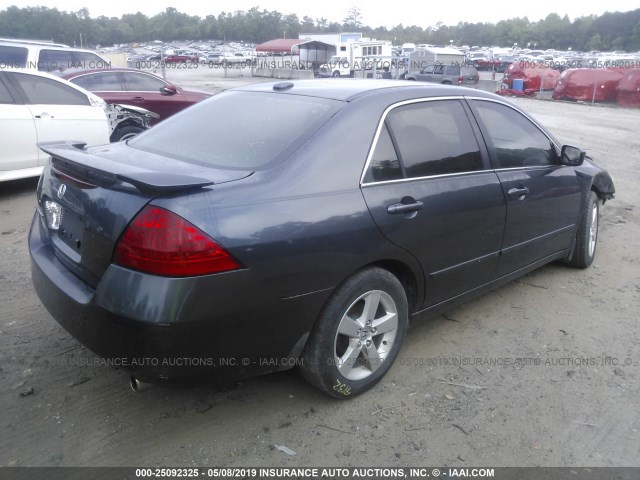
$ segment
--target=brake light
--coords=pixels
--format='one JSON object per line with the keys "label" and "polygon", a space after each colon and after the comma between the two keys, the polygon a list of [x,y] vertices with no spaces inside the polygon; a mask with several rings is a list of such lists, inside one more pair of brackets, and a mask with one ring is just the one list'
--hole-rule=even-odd
{"label": "brake light", "polygon": [[463,77],[464,76],[460,75],[458,77],[458,83],[460,86],[463,82]]}
{"label": "brake light", "polygon": [[208,235],[186,220],[170,211],[159,207],[147,206],[137,215],[125,230],[117,244],[114,255],[113,262],[118,265],[140,271],[165,276],[182,277],[204,275],[239,269],[241,265],[222,247]]}

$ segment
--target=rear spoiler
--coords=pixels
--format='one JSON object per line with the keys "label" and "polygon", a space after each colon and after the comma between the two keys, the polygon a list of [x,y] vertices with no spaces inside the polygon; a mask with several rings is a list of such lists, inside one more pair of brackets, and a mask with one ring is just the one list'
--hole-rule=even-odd
{"label": "rear spoiler", "polygon": [[68,142],[41,142],[37,144],[39,148],[52,157],[52,166],[80,177],[78,180],[82,180],[106,187],[112,186],[119,182],[125,182],[132,185],[142,193],[152,195],[169,193],[184,190],[199,188],[214,184],[210,178],[173,173],[158,172],[134,165],[125,163],[115,162],[89,152],[85,149],[86,143],[66,141]]}

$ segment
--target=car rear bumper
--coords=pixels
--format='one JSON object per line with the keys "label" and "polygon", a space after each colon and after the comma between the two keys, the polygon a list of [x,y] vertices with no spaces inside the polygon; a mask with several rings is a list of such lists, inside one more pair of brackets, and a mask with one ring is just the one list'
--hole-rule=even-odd
{"label": "car rear bumper", "polygon": [[154,277],[111,265],[95,289],[71,273],[56,257],[52,246],[47,243],[37,211],[30,229],[29,240],[33,285],[44,306],[59,324],[81,343],[113,365],[123,369],[144,381],[182,381],[188,378],[207,375],[224,382],[290,368],[295,365],[314,321],[331,290],[325,290],[287,299],[276,298],[256,288],[250,272],[246,271],[184,279]]}

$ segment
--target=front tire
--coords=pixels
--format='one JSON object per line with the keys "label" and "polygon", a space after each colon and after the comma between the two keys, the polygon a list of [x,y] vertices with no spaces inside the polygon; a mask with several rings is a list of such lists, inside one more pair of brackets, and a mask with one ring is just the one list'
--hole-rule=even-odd
{"label": "front tire", "polygon": [[328,301],[315,325],[303,354],[301,372],[307,381],[328,395],[342,399],[351,398],[372,388],[388,371],[398,354],[405,336],[408,323],[408,308],[406,294],[400,281],[388,271],[377,267],[372,267],[358,272],[337,289]]}
{"label": "front tire", "polygon": [[576,241],[572,257],[569,261],[569,265],[578,268],[586,268],[590,266],[594,260],[597,242],[599,217],[599,209],[598,198],[595,192],[590,191],[587,197],[587,201],[583,210],[577,232]]}
{"label": "front tire", "polygon": [[340,75],[339,71],[334,71],[332,74],[333,79],[334,78],[336,78],[340,77]]}
{"label": "front tire", "polygon": [[125,141],[136,136],[145,130],[145,128],[138,126],[132,125],[128,125],[120,128],[117,128],[112,134],[110,138],[111,142]]}

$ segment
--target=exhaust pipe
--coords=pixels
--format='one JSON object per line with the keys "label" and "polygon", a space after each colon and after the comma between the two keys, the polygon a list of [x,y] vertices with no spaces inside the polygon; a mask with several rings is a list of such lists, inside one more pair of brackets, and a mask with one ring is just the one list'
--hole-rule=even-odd
{"label": "exhaust pipe", "polygon": [[132,390],[137,393],[141,393],[142,391],[146,390],[152,386],[152,384],[150,383],[140,381],[140,380],[133,376],[130,376],[130,378],[129,383]]}

